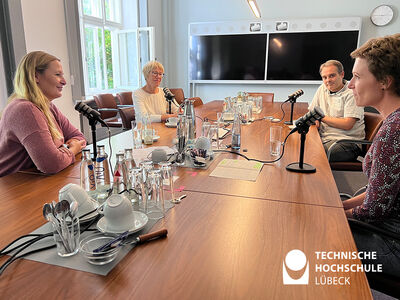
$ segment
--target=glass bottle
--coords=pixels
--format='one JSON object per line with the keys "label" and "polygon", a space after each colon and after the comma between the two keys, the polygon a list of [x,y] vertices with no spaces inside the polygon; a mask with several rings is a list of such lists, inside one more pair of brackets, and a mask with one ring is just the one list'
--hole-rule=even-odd
{"label": "glass bottle", "polygon": [[129,180],[129,175],[126,164],[125,163],[124,157],[124,153],[121,152],[116,154],[116,164],[114,169],[113,180],[113,193],[124,194],[122,195],[129,196],[129,191],[130,187]]}
{"label": "glass bottle", "polygon": [[241,145],[241,121],[240,114],[235,112],[234,119],[232,130],[232,135],[231,148],[234,150],[239,150]]}
{"label": "glass bottle", "polygon": [[80,167],[80,184],[83,189],[87,192],[90,197],[95,198],[96,192],[96,181],[93,162],[92,161],[89,149],[83,149],[82,152],[82,159]]}
{"label": "glass bottle", "polygon": [[136,167],[136,166],[135,162],[133,158],[132,149],[130,148],[126,148],[124,151],[124,157],[126,166],[129,174],[132,168]]}
{"label": "glass bottle", "polygon": [[108,156],[105,150],[105,145],[97,145],[97,155],[95,167],[96,186],[97,186],[96,192],[97,196],[97,201],[101,204],[107,199],[110,191],[110,176]]}

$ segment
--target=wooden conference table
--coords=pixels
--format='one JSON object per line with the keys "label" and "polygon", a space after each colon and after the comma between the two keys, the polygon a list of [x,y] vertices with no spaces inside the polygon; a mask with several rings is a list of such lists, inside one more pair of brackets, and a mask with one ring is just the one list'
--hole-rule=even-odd
{"label": "wooden conference table", "polygon": [[[175,186],[183,186],[187,198],[170,210],[165,219],[157,223],[153,229],[165,227],[169,230],[168,238],[160,240],[135,248],[105,277],[93,274],[26,260],[21,260],[12,264],[0,278],[0,299],[43,298],[93,299],[97,298],[144,299],[372,299],[365,273],[360,272],[350,273],[317,273],[314,266],[321,263],[337,264],[350,263],[360,264],[359,260],[346,261],[342,260],[316,261],[315,251],[357,251],[338,194],[331,172],[316,130],[312,127],[307,135],[305,161],[318,168],[315,174],[300,174],[287,172],[284,167],[289,163],[298,161],[299,136],[296,132],[288,140],[283,159],[278,163],[264,166],[255,183],[251,182],[211,177],[207,176],[223,158],[239,158],[233,154],[220,154],[207,170],[180,168],[173,170],[179,177]],[[24,173],[18,173],[0,178],[0,248],[19,236],[34,230],[45,222],[41,214],[43,203],[57,199],[58,190],[67,183],[79,183],[79,162],[52,176]],[[242,127],[242,148],[248,148],[247,156],[264,160],[269,160],[269,121],[264,120]],[[306,254],[310,267],[310,281],[308,285],[284,285],[282,279],[282,267],[286,254],[292,249],[300,249]],[[323,285],[315,283],[313,279],[322,274],[328,276],[349,277],[350,285]],[[157,123],[156,129],[161,137],[155,145],[170,145],[176,130]],[[214,101],[196,109],[196,114],[214,119],[217,111],[221,111],[221,102]],[[115,151],[132,145],[129,132],[112,137],[112,146]],[[279,103],[264,104],[263,115],[280,116]],[[306,104],[297,103],[295,119],[306,112]],[[290,131],[285,125],[279,123],[285,133]]]}

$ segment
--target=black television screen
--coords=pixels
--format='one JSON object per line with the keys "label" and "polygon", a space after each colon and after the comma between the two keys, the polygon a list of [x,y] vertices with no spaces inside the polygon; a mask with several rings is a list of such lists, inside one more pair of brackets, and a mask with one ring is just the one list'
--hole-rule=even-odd
{"label": "black television screen", "polygon": [[190,80],[265,80],[265,64],[266,56],[267,34],[239,34],[237,35],[215,35],[191,36],[190,41]]}
{"label": "black television screen", "polygon": [[345,73],[345,78],[350,79],[353,65],[353,61],[350,56],[350,53],[357,48],[359,31],[334,31],[330,32],[300,32],[292,33],[288,32],[282,33],[271,33],[269,36],[267,69],[267,80],[281,80],[285,81],[300,80],[321,80],[319,73],[319,66],[326,61],[332,59],[338,60],[343,64]]}

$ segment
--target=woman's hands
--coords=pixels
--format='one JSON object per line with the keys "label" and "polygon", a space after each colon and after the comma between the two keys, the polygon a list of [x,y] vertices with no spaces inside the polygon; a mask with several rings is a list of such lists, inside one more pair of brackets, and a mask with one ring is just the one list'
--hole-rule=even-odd
{"label": "woman's hands", "polygon": [[68,149],[61,147],[60,148],[61,151],[69,151],[73,153],[75,155],[81,152],[81,151],[86,145],[86,141],[82,140],[72,139],[69,140],[64,143],[67,145]]}

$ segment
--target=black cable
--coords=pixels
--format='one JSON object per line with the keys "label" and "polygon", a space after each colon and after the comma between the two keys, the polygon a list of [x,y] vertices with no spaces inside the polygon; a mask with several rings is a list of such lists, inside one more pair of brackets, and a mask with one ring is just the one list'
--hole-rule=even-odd
{"label": "black cable", "polygon": [[266,161],[250,158],[249,158],[245,155],[235,151],[223,150],[213,150],[214,152],[225,153],[232,153],[240,156],[244,158],[249,161],[254,161],[259,162],[264,164],[277,162],[278,161],[283,157],[286,143],[287,140],[290,135],[296,131],[291,131],[286,137],[284,140],[284,142],[282,144],[282,152],[280,156],[276,159],[271,161]]}
{"label": "black cable", "polygon": [[110,150],[110,154],[109,165],[111,172],[111,174],[115,174],[113,172],[112,162],[111,164],[112,154],[111,138],[111,132],[109,127],[108,130],[108,141]]}
{"label": "black cable", "polygon": [[[4,263],[0,267],[0,276],[1,276],[5,269],[13,262],[18,259],[34,253],[50,249],[55,247],[57,245],[56,244],[44,247],[27,252],[18,256],[16,255],[25,249],[38,241],[42,239],[53,235],[53,232],[49,233],[43,234],[32,234],[32,236],[37,236],[36,238],[32,239],[28,242],[25,242],[23,247],[20,249],[15,253]],[[88,228],[90,227],[96,222],[99,216],[97,216],[92,220],[91,220],[87,226],[80,230],[80,234],[81,234],[86,231],[93,231]],[[22,236],[15,240],[4,248],[3,250],[5,249],[20,239],[24,237],[25,236]],[[18,245],[20,246],[16,246],[13,250],[14,250],[21,247],[23,245]],[[27,236],[31,236],[29,235],[24,235]]]}
{"label": "black cable", "polygon": [[282,117],[277,121],[276,122],[276,123],[280,122],[284,119],[285,115],[285,111],[283,110],[283,106],[285,103],[289,103],[286,101],[282,103],[281,102],[280,108],[282,112]]}
{"label": "black cable", "polygon": [[[51,236],[53,234],[47,233],[49,234],[32,234],[24,235],[18,238],[12,242],[10,243],[2,249],[0,251],[0,257],[1,257],[8,254],[21,247],[29,243],[36,238],[41,237],[43,237],[43,235]],[[8,250],[5,250],[15,243],[20,240],[27,237],[31,237],[34,236],[35,238],[29,240],[24,242],[19,245],[12,248]]]}
{"label": "black cable", "polygon": [[[48,237],[44,235],[40,236],[39,236],[33,239],[27,244],[22,247],[13,254],[0,268],[0,276],[6,268],[14,261],[19,258],[24,256],[24,254],[17,257],[17,254],[24,250],[25,249],[30,246],[34,243],[46,237]],[[51,246],[53,247],[56,246],[55,244]]]}

